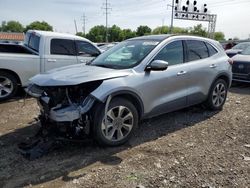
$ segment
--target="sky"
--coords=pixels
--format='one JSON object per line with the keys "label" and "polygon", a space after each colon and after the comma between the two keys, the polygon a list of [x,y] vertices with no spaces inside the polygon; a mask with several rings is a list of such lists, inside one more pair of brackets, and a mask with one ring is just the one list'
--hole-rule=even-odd
{"label": "sky", "polygon": [[[14,20],[18,21],[24,25],[24,26],[34,21],[45,21],[54,27],[54,31],[68,33],[76,33],[74,22],[76,20],[78,31],[82,31],[82,15],[86,14],[86,31],[96,25],[105,25],[105,16],[104,11],[102,8],[105,0],[0,0],[0,22]],[[117,25],[123,29],[128,28],[135,30],[140,25],[147,25],[153,29],[158,26],[166,25],[169,26],[171,18],[171,7],[167,5],[172,3],[172,0],[108,0],[109,4],[111,8],[108,21],[109,26]],[[250,38],[250,26],[249,22],[250,14],[250,0],[198,0],[198,7],[200,7],[205,3],[206,3],[211,14],[217,14],[217,18],[216,31],[223,31],[227,39],[237,37],[241,39],[245,39]],[[200,23],[207,28],[208,24],[207,22],[203,22],[179,20],[174,20],[174,26],[183,27],[191,27]],[[183,5],[187,0],[182,0]]]}

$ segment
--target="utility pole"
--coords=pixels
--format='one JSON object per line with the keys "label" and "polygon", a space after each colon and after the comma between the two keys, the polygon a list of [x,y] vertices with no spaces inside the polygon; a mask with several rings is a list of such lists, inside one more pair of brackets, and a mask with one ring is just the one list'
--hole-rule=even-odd
{"label": "utility pole", "polygon": [[171,23],[170,30],[170,34],[172,34],[173,30],[173,26],[174,12],[174,0],[172,0],[172,5],[171,6],[172,10],[171,17]]}
{"label": "utility pole", "polygon": [[85,13],[83,13],[82,20],[83,27],[82,28],[84,36],[85,36],[86,32],[86,23],[87,19]]}
{"label": "utility pole", "polygon": [[111,10],[110,6],[111,6],[109,2],[108,4],[108,0],[105,0],[105,4],[104,2],[102,9],[104,9],[106,18],[106,38],[105,36],[106,40],[105,38],[106,42],[108,42],[108,14],[110,14],[109,10]]}
{"label": "utility pole", "polygon": [[76,25],[76,20],[74,20],[75,27],[76,33],[78,33],[77,24]]}

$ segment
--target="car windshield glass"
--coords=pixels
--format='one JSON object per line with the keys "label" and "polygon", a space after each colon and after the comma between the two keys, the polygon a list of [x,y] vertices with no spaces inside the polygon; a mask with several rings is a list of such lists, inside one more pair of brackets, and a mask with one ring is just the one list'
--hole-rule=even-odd
{"label": "car windshield glass", "polygon": [[159,42],[160,41],[148,40],[141,40],[137,39],[139,40],[130,40],[122,42],[118,44],[109,50],[105,52],[96,58],[91,64],[91,65],[104,67],[116,69],[126,69],[131,68],[137,65],[155,48]]}
{"label": "car windshield glass", "polygon": [[250,55],[250,47],[246,48],[244,51],[243,50],[241,54],[244,55]]}
{"label": "car windshield glass", "polygon": [[250,43],[240,43],[238,44],[231,49],[238,49],[236,50],[240,49],[238,50],[243,50],[247,48],[249,45],[250,47]]}

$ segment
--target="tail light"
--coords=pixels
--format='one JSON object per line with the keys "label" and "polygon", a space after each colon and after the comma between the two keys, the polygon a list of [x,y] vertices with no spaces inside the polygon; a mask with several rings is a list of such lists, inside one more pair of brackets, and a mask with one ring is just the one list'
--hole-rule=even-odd
{"label": "tail light", "polygon": [[234,62],[233,61],[230,57],[228,60],[228,63],[231,65],[233,65]]}

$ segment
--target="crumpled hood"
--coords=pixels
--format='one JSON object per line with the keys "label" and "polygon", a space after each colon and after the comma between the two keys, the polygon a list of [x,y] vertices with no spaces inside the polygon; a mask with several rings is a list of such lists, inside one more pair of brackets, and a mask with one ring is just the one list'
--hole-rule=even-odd
{"label": "crumpled hood", "polygon": [[77,85],[88,82],[93,81],[109,79],[114,78],[127,76],[132,73],[132,70],[118,70],[99,67],[94,66],[90,66],[83,64],[78,64],[55,69],[54,69],[45,73],[36,75],[30,79],[31,82],[39,86],[62,86]]}
{"label": "crumpled hood", "polygon": [[237,55],[232,58],[234,60],[232,61],[239,62],[237,61],[244,62],[249,62],[250,64],[250,55],[243,55],[239,54]]}

